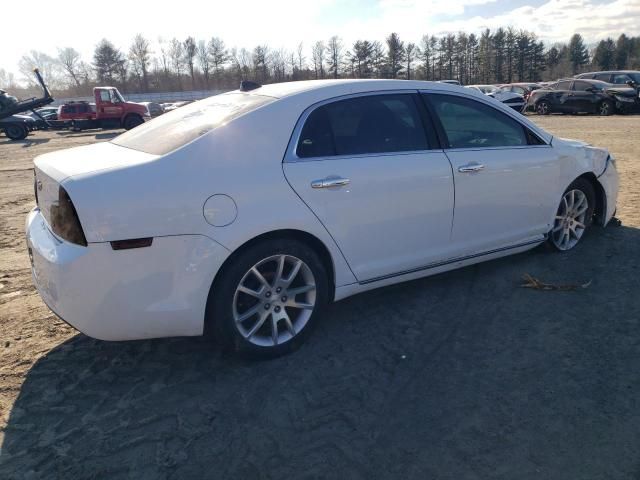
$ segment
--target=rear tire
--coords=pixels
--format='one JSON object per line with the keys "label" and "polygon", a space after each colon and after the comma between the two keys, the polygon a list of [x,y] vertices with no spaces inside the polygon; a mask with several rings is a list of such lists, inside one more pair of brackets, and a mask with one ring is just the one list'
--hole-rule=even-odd
{"label": "rear tire", "polygon": [[130,115],[125,118],[125,119],[123,123],[123,127],[127,130],[130,130],[143,123],[144,123],[144,121],[140,116],[136,115]]}
{"label": "rear tire", "polygon": [[294,351],[304,342],[328,301],[329,284],[326,270],[318,254],[304,243],[291,239],[270,239],[252,246],[239,254],[221,270],[209,295],[205,320],[205,333],[213,335],[225,350],[250,358],[274,358]]}
{"label": "rear tire", "polygon": [[12,140],[21,140],[25,139],[28,135],[28,129],[24,126],[16,124],[11,124],[3,128],[4,129],[6,136]]}

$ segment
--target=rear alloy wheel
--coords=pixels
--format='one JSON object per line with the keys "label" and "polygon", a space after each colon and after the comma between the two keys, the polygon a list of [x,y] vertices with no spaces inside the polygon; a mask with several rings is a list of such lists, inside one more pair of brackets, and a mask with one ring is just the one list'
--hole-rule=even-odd
{"label": "rear alloy wheel", "polygon": [[549,236],[549,241],[557,250],[564,251],[570,250],[576,246],[583,236],[586,230],[591,224],[594,210],[595,196],[592,185],[586,179],[578,179],[571,184],[564,194],[555,217],[554,224]]}
{"label": "rear alloy wheel", "polygon": [[21,125],[17,125],[9,125],[4,128],[6,136],[12,140],[23,140],[28,136],[28,132],[27,128]]}
{"label": "rear alloy wheel", "polygon": [[547,101],[543,100],[539,102],[538,103],[536,107],[536,112],[540,115],[547,115],[551,113],[551,109],[549,104]]}
{"label": "rear alloy wheel", "polygon": [[290,352],[302,343],[318,313],[327,301],[328,282],[324,267],[315,252],[304,244],[291,240],[268,241],[241,254],[222,275],[222,280],[214,285],[213,304],[208,310],[207,321],[213,321],[215,333],[226,347],[236,352],[254,357],[274,357]]}
{"label": "rear alloy wheel", "polygon": [[614,108],[612,102],[608,101],[604,100],[606,101],[601,102],[598,107],[598,114],[602,116],[608,116],[612,114]]}

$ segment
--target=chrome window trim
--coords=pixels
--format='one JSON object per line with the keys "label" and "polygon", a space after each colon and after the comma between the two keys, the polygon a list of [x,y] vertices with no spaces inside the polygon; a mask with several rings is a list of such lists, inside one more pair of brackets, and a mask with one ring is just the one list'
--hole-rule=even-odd
{"label": "chrome window trim", "polygon": [[[443,147],[443,151],[484,151],[493,150],[516,149],[538,148],[543,147],[552,148],[551,142],[552,136],[548,142],[544,139],[541,133],[536,131],[537,127],[533,129],[528,125],[522,122],[518,115],[523,116],[509,107],[505,107],[505,110],[499,109],[488,100],[483,98],[477,98],[474,96],[466,95],[459,92],[428,89],[420,89],[419,94],[433,94],[454,96],[477,101],[489,107],[510,117],[524,128],[533,132],[544,144],[538,145],[527,145],[505,146],[483,147]],[[437,117],[434,121],[441,121]]]}
{"label": "chrome window trim", "polygon": [[[294,128],[284,156],[283,163],[307,162],[372,157],[423,154],[437,151],[442,152],[442,149],[432,149],[420,150],[372,153],[307,157],[299,157],[296,152],[301,133],[305,123],[308,118],[316,109],[329,104],[348,99],[368,96],[395,95],[399,94],[412,95],[419,93],[417,89],[399,89],[361,92],[337,96],[317,102],[306,108],[300,116]],[[428,143],[428,138],[425,131],[425,137]],[[418,108],[418,116],[422,116]]]}

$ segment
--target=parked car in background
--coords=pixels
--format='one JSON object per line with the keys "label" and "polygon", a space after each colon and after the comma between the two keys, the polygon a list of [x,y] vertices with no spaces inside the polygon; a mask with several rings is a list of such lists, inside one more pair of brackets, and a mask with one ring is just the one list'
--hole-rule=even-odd
{"label": "parked car in background", "polygon": [[154,102],[137,102],[146,107],[151,117],[156,117],[162,115],[165,111],[161,104]]}
{"label": "parked car in background", "polygon": [[108,142],[48,153],[35,158],[36,207],[29,213],[25,228],[34,284],[46,304],[62,318],[89,336],[110,340],[211,334],[229,349],[253,356],[270,357],[286,353],[302,343],[327,303],[369,290],[520,252],[545,242],[557,250],[567,251],[577,246],[593,221],[605,226],[615,213],[618,184],[615,162],[607,150],[552,136],[524,116],[474,90],[439,83],[401,80],[325,80],[249,86],[177,109]]}
{"label": "parked car in background", "polygon": [[542,85],[535,83],[519,82],[521,83],[515,83],[503,84],[499,87],[504,91],[508,91],[522,95],[526,101],[531,92],[538,89],[542,88]]}
{"label": "parked car in background", "polygon": [[484,94],[492,97],[513,109],[520,112],[524,110],[526,103],[523,95],[514,92],[508,91],[494,85],[469,85],[465,87],[479,91]]}
{"label": "parked car in background", "polygon": [[57,119],[62,120],[91,119],[95,117],[96,108],[94,104],[84,101],[71,101],[60,106],[58,110]]}
{"label": "parked car in background", "polygon": [[613,71],[590,72],[579,74],[574,77],[580,79],[594,79],[617,85],[629,85],[630,81],[635,87],[640,87],[640,71],[626,70],[619,70]]}
{"label": "parked car in background", "polygon": [[528,98],[527,108],[533,110],[542,115],[553,113],[594,113],[605,116],[613,114],[622,107],[623,103],[629,103],[634,106],[637,102],[637,98],[633,89],[629,87],[615,86],[598,80],[580,79],[562,79],[543,88],[533,91]]}
{"label": "parked car in background", "polygon": [[461,86],[461,85],[460,81],[453,79],[449,79],[445,80],[441,80],[437,82],[440,83],[444,83],[448,84]]}

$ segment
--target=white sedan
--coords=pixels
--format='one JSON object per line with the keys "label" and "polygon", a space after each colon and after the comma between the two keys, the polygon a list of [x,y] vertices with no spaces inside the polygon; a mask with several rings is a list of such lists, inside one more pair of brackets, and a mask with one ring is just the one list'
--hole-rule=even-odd
{"label": "white sedan", "polygon": [[87,335],[106,341],[211,334],[234,351],[255,356],[276,356],[297,347],[320,316],[323,305],[364,291],[528,250],[545,241],[561,252],[575,247],[593,221],[605,226],[614,215],[619,182],[614,159],[606,150],[555,137],[494,99],[468,89],[441,83],[383,80],[334,80],[283,83],[261,86],[246,81],[238,91],[209,98],[164,115],[104,143],[45,154],[35,160],[36,207],[28,215],[26,229],[34,282],[43,300],[57,315]]}

